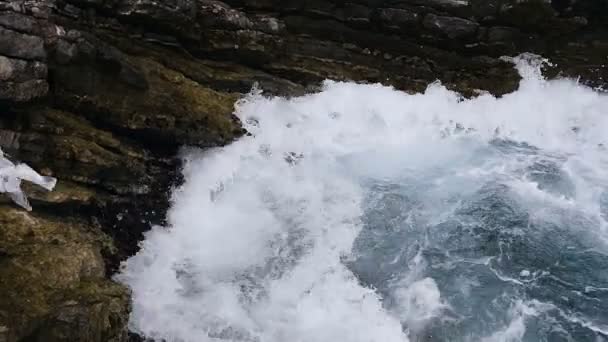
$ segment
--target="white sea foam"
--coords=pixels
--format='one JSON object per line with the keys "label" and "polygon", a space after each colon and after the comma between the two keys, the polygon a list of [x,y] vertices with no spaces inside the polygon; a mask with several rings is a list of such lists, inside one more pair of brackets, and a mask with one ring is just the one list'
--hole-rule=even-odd
{"label": "white sea foam", "polygon": [[553,305],[543,303],[536,301],[527,302],[517,301],[508,311],[509,322],[502,328],[487,337],[481,339],[482,342],[518,342],[522,340],[526,331],[526,319],[537,316],[548,310],[554,309]]}
{"label": "white sea foam", "polygon": [[[473,192],[477,180],[489,174],[503,175],[522,192],[556,204],[584,207],[598,202],[602,191],[590,183],[608,185],[608,158],[605,154],[608,98],[569,80],[544,81],[529,57],[515,60],[524,78],[518,91],[498,99],[487,94],[469,101],[435,83],[422,94],[410,95],[379,84],[363,85],[326,81],[321,92],[293,99],[265,98],[256,93],[239,102],[235,111],[251,134],[229,146],[205,152],[189,152],[186,157],[185,184],[174,193],[167,227],[156,227],[147,233],[140,252],[127,261],[117,278],[133,289],[132,329],[146,336],[169,341],[349,342],[364,341],[408,341],[411,331],[420,332],[431,319],[441,315],[446,307],[435,280],[410,274],[407,283],[393,291],[397,304],[388,309],[380,293],[360,282],[345,264],[363,224],[365,190],[364,180],[398,179],[451,166],[451,171],[433,182],[447,186],[427,195],[442,207],[446,193]],[[526,163],[520,159],[484,158],[482,144],[499,138],[526,143],[567,158],[577,191],[572,200],[543,192],[518,171]],[[513,320],[502,330],[486,338],[490,341],[520,341],[525,329],[525,318],[533,313],[524,305],[514,309]],[[441,213],[433,213],[429,219],[441,217]],[[445,177],[458,177],[457,183]]]}
{"label": "white sea foam", "polygon": [[440,316],[443,310],[447,309],[448,306],[442,301],[440,291],[435,281],[430,278],[425,278],[408,285],[404,284],[396,288],[395,295],[397,302],[395,309],[396,314],[412,333],[421,333],[430,321]]}

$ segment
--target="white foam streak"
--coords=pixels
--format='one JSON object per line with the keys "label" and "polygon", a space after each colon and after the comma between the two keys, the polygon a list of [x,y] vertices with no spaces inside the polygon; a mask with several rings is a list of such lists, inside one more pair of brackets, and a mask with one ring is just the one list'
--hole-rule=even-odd
{"label": "white foam streak", "polygon": [[397,288],[395,295],[397,300],[396,313],[412,333],[422,333],[429,322],[441,316],[443,310],[447,309],[449,306],[442,301],[440,291],[435,281],[430,278],[425,278],[408,285],[404,285]]}
{"label": "white foam streak", "polygon": [[482,342],[518,342],[522,340],[526,331],[526,319],[531,317],[540,315],[544,312],[556,308],[552,305],[535,301],[526,302],[519,301],[510,309],[509,315],[511,319],[509,323],[502,329],[497,331],[490,336],[482,339]]}

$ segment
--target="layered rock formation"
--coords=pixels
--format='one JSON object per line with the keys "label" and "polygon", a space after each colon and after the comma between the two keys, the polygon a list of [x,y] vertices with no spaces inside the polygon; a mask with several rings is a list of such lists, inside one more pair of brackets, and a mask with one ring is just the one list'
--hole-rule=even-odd
{"label": "layered rock formation", "polygon": [[500,56],[529,51],[549,57],[555,64],[546,74],[576,77],[593,86],[603,86],[608,76],[608,3],[600,0],[312,0],[163,0],[1,0],[0,5],[0,148],[13,157],[60,181],[54,193],[29,192],[35,213],[25,213],[7,203],[0,206],[0,341],[125,341],[129,307],[128,290],[109,280],[121,260],[137,251],[137,245],[150,225],[162,223],[167,208],[170,189],[179,179],[179,146],[211,147],[226,144],[244,133],[232,113],[234,101],[256,84],[268,94],[294,95],[313,90],[324,78],[385,83],[407,91],[419,91],[437,79],[468,96],[484,90],[500,95],[517,89],[519,75]]}

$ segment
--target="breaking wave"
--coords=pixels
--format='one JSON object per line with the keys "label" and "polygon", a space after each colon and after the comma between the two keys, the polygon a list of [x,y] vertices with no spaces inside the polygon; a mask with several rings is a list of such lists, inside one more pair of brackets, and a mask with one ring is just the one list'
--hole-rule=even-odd
{"label": "breaking wave", "polygon": [[422,94],[411,95],[380,85],[326,82],[321,92],[297,98],[266,98],[255,92],[237,104],[236,112],[251,134],[226,147],[204,152],[190,150],[186,155],[185,184],[175,191],[167,227],[156,227],[148,233],[139,253],[127,261],[117,278],[133,289],[132,330],[152,339],[171,341],[325,342],[466,341],[608,341],[608,151],[608,97],[567,79],[547,81],[540,76],[540,62],[527,56],[514,60],[523,78],[518,91],[498,99],[488,94],[469,100],[435,83]]}

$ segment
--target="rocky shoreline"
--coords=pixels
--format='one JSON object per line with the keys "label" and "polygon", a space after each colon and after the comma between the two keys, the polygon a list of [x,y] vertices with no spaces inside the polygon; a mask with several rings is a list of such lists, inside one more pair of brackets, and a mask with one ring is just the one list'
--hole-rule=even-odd
{"label": "rocky shoreline", "polygon": [[44,174],[60,179],[55,192],[47,193],[27,189],[35,212],[26,213],[5,200],[0,205],[0,342],[27,341],[126,341],[128,337],[129,290],[110,280],[122,260],[137,252],[139,242],[152,224],[162,224],[170,201],[170,189],[180,182],[180,146],[211,147],[225,145],[245,133],[232,113],[234,102],[257,84],[265,93],[288,96],[314,91],[324,78],[388,84],[405,91],[420,91],[436,80],[470,97],[481,90],[500,95],[516,90],[520,76],[501,56],[532,52],[551,58],[554,66],[546,70],[547,76],[569,76],[595,87],[603,87],[608,81],[608,3],[601,0],[353,0],[349,2],[337,0],[230,0],[225,2],[206,0],[0,0],[0,149]]}

